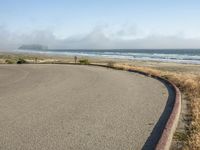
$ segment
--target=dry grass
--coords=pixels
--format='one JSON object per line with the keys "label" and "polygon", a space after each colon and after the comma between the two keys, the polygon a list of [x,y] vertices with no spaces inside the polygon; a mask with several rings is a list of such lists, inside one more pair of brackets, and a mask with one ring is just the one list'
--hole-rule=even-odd
{"label": "dry grass", "polygon": [[186,134],[187,138],[183,138],[185,139],[185,143],[183,149],[191,149],[195,150],[196,149],[200,149],[200,74],[199,76],[191,73],[181,73],[174,71],[175,72],[164,71],[157,69],[149,67],[140,67],[132,65],[124,64],[115,64],[114,67],[125,70],[135,70],[145,72],[151,75],[154,75],[162,77],[169,80],[175,84],[181,91],[185,96],[185,97],[189,102],[188,111],[189,109],[189,114],[186,114],[191,117],[188,120],[188,125],[186,128]]}

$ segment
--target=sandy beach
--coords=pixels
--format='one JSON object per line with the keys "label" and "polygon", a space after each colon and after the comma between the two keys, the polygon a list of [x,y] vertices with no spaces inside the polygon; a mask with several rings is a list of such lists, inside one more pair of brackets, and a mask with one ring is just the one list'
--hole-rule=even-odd
{"label": "sandy beach", "polygon": [[[110,62],[121,64],[125,64],[142,67],[149,67],[164,71],[175,72],[186,73],[199,74],[200,72],[200,65],[196,64],[177,63],[171,62],[151,61],[130,60],[124,59],[105,58],[101,57],[102,58],[97,57],[78,57],[78,60],[83,59],[87,59],[91,62],[90,63],[104,64],[108,64]],[[74,57],[72,56],[51,55],[46,54],[22,53],[2,52],[4,51],[0,52],[0,64],[5,64],[6,59],[14,59],[20,57],[26,59],[28,63],[35,63],[35,58],[37,58],[37,63],[74,63]]]}

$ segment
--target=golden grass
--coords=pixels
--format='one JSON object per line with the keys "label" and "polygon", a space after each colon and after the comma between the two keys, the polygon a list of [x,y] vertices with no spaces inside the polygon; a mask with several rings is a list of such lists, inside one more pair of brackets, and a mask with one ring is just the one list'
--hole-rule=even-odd
{"label": "golden grass", "polygon": [[145,72],[151,75],[154,75],[165,78],[165,79],[169,80],[175,84],[181,91],[185,96],[185,97],[189,102],[189,107],[188,105],[189,112],[188,116],[191,116],[188,120],[188,125],[186,128],[186,136],[187,136],[183,149],[190,149],[194,150],[196,149],[200,149],[200,74],[199,76],[191,73],[181,73],[174,71],[175,72],[164,71],[157,69],[149,67],[140,67],[132,65],[126,64],[115,64],[114,67],[125,70],[135,70]]}

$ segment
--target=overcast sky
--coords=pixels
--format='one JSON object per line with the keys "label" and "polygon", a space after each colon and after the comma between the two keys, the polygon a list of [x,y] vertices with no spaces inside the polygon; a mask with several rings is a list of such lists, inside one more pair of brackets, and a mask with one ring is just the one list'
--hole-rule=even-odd
{"label": "overcast sky", "polygon": [[0,49],[15,49],[22,44],[43,44],[49,46],[49,48],[93,48],[97,49],[112,48],[200,48],[200,0],[98,0],[43,0],[0,0]]}

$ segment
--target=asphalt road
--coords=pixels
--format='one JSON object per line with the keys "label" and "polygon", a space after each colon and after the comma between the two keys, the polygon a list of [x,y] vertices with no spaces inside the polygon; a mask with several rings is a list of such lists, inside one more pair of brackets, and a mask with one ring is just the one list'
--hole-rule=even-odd
{"label": "asphalt road", "polygon": [[3,150],[92,150],[118,150],[141,149],[151,133],[155,125],[159,119],[165,107],[169,95],[166,87],[160,81],[137,74],[98,67],[86,66],[60,65],[0,65],[0,149]]}

